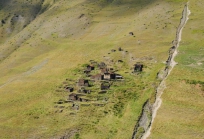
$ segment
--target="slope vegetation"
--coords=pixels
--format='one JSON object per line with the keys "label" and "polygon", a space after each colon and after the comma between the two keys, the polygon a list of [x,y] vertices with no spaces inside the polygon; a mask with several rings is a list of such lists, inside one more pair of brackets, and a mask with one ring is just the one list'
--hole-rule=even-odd
{"label": "slope vegetation", "polygon": [[163,103],[159,111],[154,124],[153,125],[152,133],[150,137],[155,139],[160,138],[169,138],[173,139],[182,138],[189,139],[193,138],[198,139],[204,138],[204,134],[203,127],[204,120],[203,116],[204,112],[203,105],[204,107],[203,99],[204,101],[204,86],[203,69],[204,71],[203,59],[204,55],[203,50],[203,26],[198,25],[204,20],[200,17],[204,14],[202,11],[202,7],[203,1],[196,0],[198,1],[189,1],[189,9],[191,10],[191,14],[184,30],[183,29],[181,45],[179,48],[179,53],[175,60],[178,64],[172,72],[170,76],[167,81],[167,87],[163,95],[162,94]]}
{"label": "slope vegetation", "polygon": [[[134,128],[137,123],[142,111],[143,104],[149,100],[152,104],[155,99],[155,91],[160,81],[156,77],[158,72],[165,68],[165,62],[168,57],[168,51],[171,46],[171,42],[175,37],[175,33],[179,23],[185,0],[96,0],[28,0],[8,1],[0,0],[0,17],[1,21],[0,34],[0,112],[0,138],[81,138],[85,139],[96,138],[100,139],[105,138],[131,138]],[[62,88],[67,79],[73,80],[72,85],[75,86],[75,81],[84,77],[81,72],[83,66],[93,60],[106,63],[111,59],[114,61],[121,60],[125,62],[121,64],[116,63],[112,65],[124,78],[124,82],[118,82],[102,96],[98,96],[102,103],[105,96],[109,100],[104,107],[89,106],[79,107],[79,111],[70,109],[71,103],[59,105],[60,109],[56,108],[55,102],[64,101],[68,98],[68,92],[58,92],[59,88]],[[138,74],[132,74],[133,66],[136,62],[141,62],[144,66],[142,73]],[[187,52],[194,53],[194,51],[190,51],[185,46],[186,52],[181,55],[180,61],[185,62]],[[126,51],[112,53],[111,49],[118,50],[119,47]],[[195,36],[203,31],[195,28],[193,32]],[[178,79],[185,80],[177,75],[172,75],[172,79]],[[186,44],[190,46],[190,40],[186,34]],[[139,138],[145,130],[141,129],[138,136]],[[197,22],[191,22],[196,27]],[[190,72],[189,66],[184,66]],[[96,92],[91,96],[94,99]],[[195,21],[200,18],[195,16]],[[190,74],[197,79],[196,75]],[[185,49],[181,45],[181,49]]]}

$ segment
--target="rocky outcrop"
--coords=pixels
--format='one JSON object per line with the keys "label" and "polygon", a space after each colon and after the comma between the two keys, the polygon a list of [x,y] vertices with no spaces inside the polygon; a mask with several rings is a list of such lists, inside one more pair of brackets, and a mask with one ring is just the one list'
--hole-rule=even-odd
{"label": "rocky outcrop", "polygon": [[148,130],[148,128],[150,125],[152,113],[152,105],[149,101],[148,99],[144,104],[143,107],[142,112],[139,118],[139,120],[136,125],[132,136],[132,139],[137,139],[141,138],[144,133]]}

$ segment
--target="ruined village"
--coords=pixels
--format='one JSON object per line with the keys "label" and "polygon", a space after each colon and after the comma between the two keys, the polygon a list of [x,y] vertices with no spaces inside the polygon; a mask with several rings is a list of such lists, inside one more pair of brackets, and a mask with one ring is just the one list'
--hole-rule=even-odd
{"label": "ruined village", "polygon": [[[66,78],[66,80],[62,83],[63,85],[59,87],[55,92],[60,93],[64,92],[66,94],[63,98],[58,101],[54,102],[56,110],[55,113],[62,113],[66,107],[63,105],[67,103],[70,104],[68,108],[69,110],[76,111],[80,110],[84,106],[89,106],[91,105],[101,107],[105,106],[108,102],[109,98],[104,96],[111,88],[113,84],[118,82],[122,83],[125,82],[125,78],[123,75],[119,74],[120,70],[114,68],[116,64],[121,64],[121,66],[125,66],[122,64],[126,61],[119,59],[116,60],[110,59],[103,62],[98,62],[94,60],[90,60],[88,64],[83,65],[81,70],[76,73],[75,72],[75,77],[77,74],[81,74],[80,77],[82,77],[75,80],[74,80],[70,78]],[[139,62],[134,63],[129,69],[128,74],[136,75],[140,74],[143,70],[143,63]],[[112,53],[116,53],[123,52],[128,53],[128,51],[123,50],[120,46],[117,50],[113,49],[112,48],[111,52],[107,54],[109,55]],[[103,98],[102,100],[99,98]]]}

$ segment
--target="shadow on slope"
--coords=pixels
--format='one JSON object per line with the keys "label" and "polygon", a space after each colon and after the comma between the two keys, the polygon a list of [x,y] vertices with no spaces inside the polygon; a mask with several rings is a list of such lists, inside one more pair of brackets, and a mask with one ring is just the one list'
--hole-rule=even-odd
{"label": "shadow on slope", "polygon": [[0,0],[0,10],[9,3],[10,3],[11,0]]}
{"label": "shadow on slope", "polygon": [[14,35],[20,31],[33,21],[37,16],[45,11],[46,11],[49,6],[50,5],[43,0],[31,1],[20,1],[8,0],[10,1],[1,0],[0,3],[0,16],[1,22],[0,24],[2,29],[0,29],[0,33],[3,35],[0,37],[8,37]]}
{"label": "shadow on slope", "polygon": [[103,0],[99,1],[95,0],[87,0],[90,2],[96,2],[100,5],[105,6],[109,5],[114,6],[126,5],[135,6],[140,6],[144,7],[149,5],[156,1],[159,1],[157,0]]}

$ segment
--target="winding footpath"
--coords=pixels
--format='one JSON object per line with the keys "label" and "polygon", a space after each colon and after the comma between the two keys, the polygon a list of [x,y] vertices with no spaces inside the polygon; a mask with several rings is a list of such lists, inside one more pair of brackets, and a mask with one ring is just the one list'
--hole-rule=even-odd
{"label": "winding footpath", "polygon": [[48,62],[48,59],[47,59],[43,61],[37,65],[36,65],[29,70],[19,75],[17,75],[17,76],[10,79],[6,82],[4,84],[0,85],[0,88],[2,88],[7,85],[16,80],[21,79],[21,78],[32,74],[36,72],[42,68],[44,67],[44,64],[45,66]]}
{"label": "winding footpath", "polygon": [[[177,29],[176,36],[176,37],[172,44],[173,44],[173,48],[169,50],[173,50],[172,54],[171,52],[167,61],[167,62],[166,69],[165,69],[167,73],[166,75],[161,82],[157,89],[156,100],[154,104],[153,105],[152,113],[152,117],[150,125],[148,129],[144,134],[142,137],[142,139],[145,139],[149,137],[151,133],[151,131],[152,125],[156,116],[157,112],[157,111],[160,107],[162,103],[161,94],[162,96],[163,92],[165,89],[166,88],[165,81],[170,74],[172,70],[177,63],[174,60],[174,59],[177,54],[177,49],[181,40],[182,31],[189,18],[187,17],[190,15],[190,11],[188,7],[188,3],[187,3],[184,8],[182,15],[182,17],[180,21],[180,23]],[[171,68],[167,68],[169,65],[170,67]]]}

